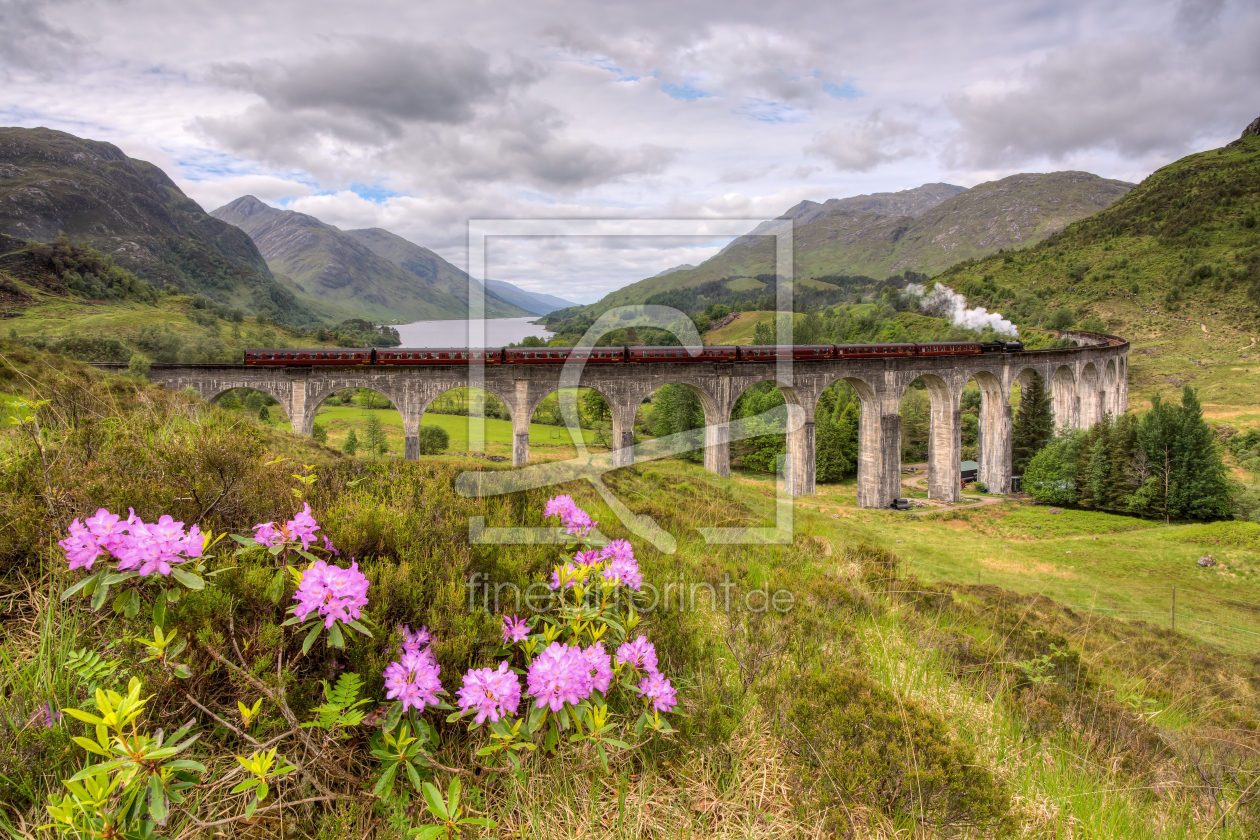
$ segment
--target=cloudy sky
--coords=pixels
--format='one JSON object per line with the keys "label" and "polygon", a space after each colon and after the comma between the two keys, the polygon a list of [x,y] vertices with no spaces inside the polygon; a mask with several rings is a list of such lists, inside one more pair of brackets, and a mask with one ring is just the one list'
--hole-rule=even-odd
{"label": "cloudy sky", "polygon": [[[0,125],[46,126],[117,144],[130,155],[157,163],[208,210],[247,193],[345,228],[383,226],[464,265],[469,218],[769,218],[800,201],[906,189],[937,180],[967,186],[1019,172],[1077,169],[1136,182],[1171,159],[1233,139],[1260,111],[1260,6],[1255,0],[1004,0],[957,2],[819,0],[793,5],[742,0],[620,3],[362,2],[223,0],[0,0]],[[488,275],[583,302],[679,262],[699,263],[725,240],[600,239],[499,240],[489,247]]]}

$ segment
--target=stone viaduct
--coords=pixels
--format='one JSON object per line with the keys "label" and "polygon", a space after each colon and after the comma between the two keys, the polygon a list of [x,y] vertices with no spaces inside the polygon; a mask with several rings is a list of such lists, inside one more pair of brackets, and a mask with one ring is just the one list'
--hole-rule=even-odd
{"label": "stone viaduct", "polygon": [[[960,499],[961,399],[965,385],[974,378],[981,392],[979,477],[993,492],[1009,493],[1011,483],[1012,415],[1010,400],[1013,385],[1036,370],[1049,386],[1056,425],[1087,429],[1106,413],[1119,414],[1127,410],[1127,341],[1115,337],[1072,333],[1082,345],[1078,348],[969,356],[886,358],[784,364],[748,362],[723,363],[691,362],[588,366],[581,372],[581,385],[603,393],[611,409],[615,467],[634,462],[633,425],[637,410],[655,389],[670,382],[685,385],[699,397],[705,412],[704,468],[726,478],[730,473],[730,415],[738,397],[755,383],[776,382],[788,404],[786,489],[793,496],[815,492],[815,407],[823,389],[843,378],[852,385],[860,398],[858,505],[882,509],[899,495],[901,440],[900,401],[913,381],[922,377],[930,394],[929,497],[946,502]],[[311,435],[317,407],[335,390],[366,387],[387,397],[400,411],[405,433],[405,459],[416,459],[421,416],[436,397],[453,388],[468,386],[469,371],[462,367],[349,367],[275,368],[238,365],[152,365],[151,379],[173,389],[192,388],[208,401],[237,387],[250,387],[271,395],[286,409],[296,432]],[[484,368],[484,389],[499,398],[511,412],[514,434],[513,465],[528,463],[529,421],[541,401],[559,387],[562,365],[489,365]]]}

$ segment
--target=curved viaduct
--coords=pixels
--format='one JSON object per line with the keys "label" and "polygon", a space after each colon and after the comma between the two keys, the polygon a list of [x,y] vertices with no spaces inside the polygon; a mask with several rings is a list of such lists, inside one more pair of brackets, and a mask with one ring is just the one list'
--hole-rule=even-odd
{"label": "curved viaduct", "polygon": [[[815,489],[814,416],[823,389],[842,379],[852,384],[860,399],[858,505],[882,509],[899,495],[901,442],[900,402],[911,382],[923,377],[930,396],[929,497],[944,501],[960,500],[961,397],[968,380],[975,379],[981,392],[979,478],[994,492],[1009,493],[1011,480],[1012,411],[1009,399],[1013,385],[1036,370],[1049,385],[1056,425],[1087,429],[1106,413],[1119,414],[1127,409],[1127,340],[1109,336],[1065,332],[1083,344],[1078,348],[969,356],[886,358],[784,364],[692,362],[586,366],[579,382],[604,394],[612,411],[613,465],[626,466],[634,462],[633,425],[638,408],[657,387],[673,383],[685,385],[698,395],[705,412],[704,463],[707,470],[729,478],[730,414],[740,394],[759,382],[776,382],[788,403],[787,488],[791,495],[811,495]],[[192,388],[208,401],[233,388],[250,387],[271,395],[285,407],[296,432],[311,434],[317,408],[331,393],[344,388],[368,388],[385,396],[399,409],[404,427],[405,459],[418,457],[418,432],[422,415],[435,398],[450,389],[469,385],[466,367],[348,367],[272,368],[237,365],[153,365],[150,378],[172,389]],[[510,411],[514,431],[513,464],[520,467],[528,462],[529,421],[541,401],[559,387],[562,365],[486,365],[483,388],[502,400]]]}

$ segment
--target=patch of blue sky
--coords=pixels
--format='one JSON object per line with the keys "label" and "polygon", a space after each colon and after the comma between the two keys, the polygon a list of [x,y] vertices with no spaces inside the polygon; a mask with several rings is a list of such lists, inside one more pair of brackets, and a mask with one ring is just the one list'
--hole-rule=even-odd
{"label": "patch of blue sky", "polygon": [[667,82],[661,84],[661,91],[675,100],[688,101],[693,101],[704,98],[709,98],[715,95],[697,88],[688,82],[681,85]]}
{"label": "patch of blue sky", "polygon": [[849,100],[865,97],[865,93],[857,89],[852,82],[846,82],[842,85],[838,85],[834,83],[825,83],[822,87],[823,92],[836,99]]}
{"label": "patch of blue sky", "polygon": [[[399,197],[404,194],[381,186],[357,183],[352,183],[348,189],[361,198],[374,202],[383,202],[391,198]],[[324,191],[317,194],[332,194],[336,191]]]}
{"label": "patch of blue sky", "polygon": [[809,111],[773,100],[768,100],[757,98],[748,98],[738,107],[733,112],[759,121],[769,123],[788,124],[801,122],[809,118]]}
{"label": "patch of blue sky", "polygon": [[639,76],[625,71],[609,58],[595,58],[587,60],[587,63],[611,73],[617,77],[617,81],[635,81],[639,80]]}

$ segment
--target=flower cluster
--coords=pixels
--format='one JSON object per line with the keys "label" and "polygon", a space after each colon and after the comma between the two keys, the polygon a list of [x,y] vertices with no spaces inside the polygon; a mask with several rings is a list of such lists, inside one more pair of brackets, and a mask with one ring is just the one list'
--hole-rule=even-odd
{"label": "flower cluster", "polygon": [[549,500],[546,504],[544,511],[544,517],[549,518],[554,516],[559,517],[567,533],[574,536],[584,536],[591,533],[597,525],[584,510],[578,507],[571,497],[567,495],[560,495]]}
{"label": "flower cluster", "polygon": [[659,712],[668,712],[677,705],[676,692],[668,680],[659,671],[656,651],[653,644],[641,635],[632,642],[626,642],[619,647],[616,657],[617,662],[645,672],[645,675],[637,687],[640,695],[651,701],[655,710]]}
{"label": "flower cluster", "polygon": [[[273,521],[254,525],[254,540],[257,544],[269,547],[278,546],[293,541],[300,541],[305,552],[315,540],[315,532],[321,528],[312,515],[309,503],[304,503],[303,510],[278,529]],[[333,550],[331,544],[325,535],[324,540],[326,550]]]}
{"label": "flower cluster", "polygon": [[437,695],[442,691],[439,675],[441,669],[429,647],[411,652],[404,652],[399,661],[392,662],[384,669],[384,682],[388,699],[401,701],[403,711],[413,708],[422,711],[428,705],[438,705],[440,701]]}
{"label": "flower cluster", "polygon": [[[633,548],[627,540],[619,539],[611,542],[601,550],[578,551],[573,558],[574,562],[564,563],[563,570],[568,578],[565,588],[573,588],[575,572],[593,566],[602,566],[604,579],[619,583],[636,591],[642,590],[643,577],[633,553]],[[557,568],[553,573],[550,585],[552,589],[560,589],[561,569]]]}
{"label": "flower cluster", "polygon": [[529,629],[524,619],[520,619],[514,616],[504,616],[503,621],[502,636],[504,644],[511,644],[525,641],[529,635]]}
{"label": "flower cluster", "polygon": [[527,686],[529,695],[536,698],[535,707],[548,706],[554,712],[559,711],[566,702],[574,706],[590,695],[593,685],[591,665],[581,648],[553,641],[531,664],[527,676]]}
{"label": "flower cluster", "polygon": [[331,628],[336,621],[346,623],[360,618],[362,608],[368,604],[367,592],[370,582],[359,570],[356,562],[352,562],[349,570],[320,561],[315,562],[303,573],[301,581],[293,597],[298,603],[293,609],[294,614],[300,621],[313,611],[324,618],[324,628]]}
{"label": "flower cluster", "polygon": [[493,722],[516,713],[521,699],[521,688],[518,676],[510,670],[508,662],[502,661],[497,670],[491,668],[471,669],[465,674],[458,698],[460,712],[465,713],[472,709],[476,710],[475,723],[480,724],[488,718]]}
{"label": "flower cluster", "polygon": [[112,555],[118,562],[118,571],[136,571],[143,576],[152,574],[171,575],[173,565],[202,556],[205,540],[196,524],[185,531],[184,523],[174,521],[170,515],[162,515],[156,523],[144,523],[131,509],[126,520],[102,508],[82,523],[76,517],[70,525],[70,536],[58,543],[65,551],[71,569],[84,568],[89,570],[102,554]]}

